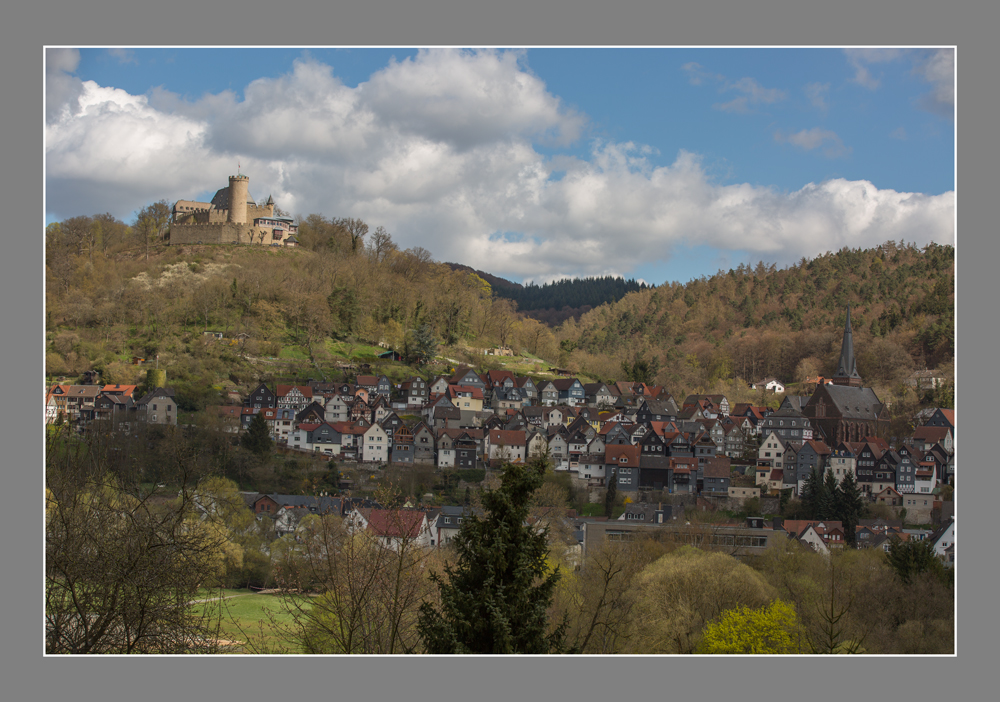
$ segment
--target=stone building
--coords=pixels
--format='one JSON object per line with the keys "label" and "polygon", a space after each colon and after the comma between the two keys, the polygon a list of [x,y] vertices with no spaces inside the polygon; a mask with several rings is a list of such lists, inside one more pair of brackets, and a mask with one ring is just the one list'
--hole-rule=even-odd
{"label": "stone building", "polygon": [[814,438],[822,439],[828,446],[835,446],[845,441],[850,442],[862,441],[866,437],[885,437],[889,423],[888,411],[871,388],[862,387],[862,380],[856,368],[850,317],[850,308],[848,308],[841,353],[836,371],[831,384],[819,384],[808,401],[802,408],[802,412],[810,421],[818,435]]}
{"label": "stone building", "polygon": [[170,244],[226,244],[230,243],[255,244],[266,246],[295,246],[297,227],[292,218],[275,214],[275,203],[270,195],[264,205],[258,205],[249,192],[249,176],[239,174],[229,177],[229,186],[218,190],[210,202],[179,200],[174,204],[170,232]]}

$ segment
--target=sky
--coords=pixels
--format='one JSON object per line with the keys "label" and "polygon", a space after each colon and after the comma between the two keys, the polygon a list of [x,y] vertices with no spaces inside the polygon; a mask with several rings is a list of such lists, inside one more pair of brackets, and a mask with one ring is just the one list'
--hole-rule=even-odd
{"label": "sky", "polygon": [[137,210],[156,200],[207,200],[238,171],[250,177],[249,193],[260,202],[271,195],[279,207],[297,216],[357,217],[388,230],[400,248],[423,247],[437,260],[461,263],[519,282],[546,282],[566,277],[618,275],[654,284],[688,280],[757,261],[785,266],[845,247],[870,248],[888,240],[955,244],[954,48],[218,48],[48,48],[45,93],[46,222],[109,212],[129,223]]}

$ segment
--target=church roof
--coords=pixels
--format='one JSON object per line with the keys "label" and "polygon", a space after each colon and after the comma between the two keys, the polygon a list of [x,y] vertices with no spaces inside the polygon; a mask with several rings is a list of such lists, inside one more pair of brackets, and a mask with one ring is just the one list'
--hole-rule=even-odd
{"label": "church roof", "polygon": [[883,406],[871,388],[836,385],[818,385],[816,393],[825,392],[841,414],[846,419],[876,420]]}
{"label": "church roof", "polygon": [[860,380],[860,376],[857,371],[853,345],[853,341],[850,312],[850,306],[848,306],[847,314],[840,358],[838,362],[837,370],[833,377],[836,378],[850,378]]}

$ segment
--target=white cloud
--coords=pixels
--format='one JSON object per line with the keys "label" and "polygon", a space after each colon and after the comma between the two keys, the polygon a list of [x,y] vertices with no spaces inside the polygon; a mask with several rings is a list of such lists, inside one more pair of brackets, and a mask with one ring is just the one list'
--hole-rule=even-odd
{"label": "white cloud", "polygon": [[752,105],[765,104],[770,104],[784,99],[786,95],[783,90],[771,88],[764,88],[754,78],[744,77],[739,80],[729,84],[723,89],[727,91],[734,90],[745,94],[728,102],[715,104],[714,108],[725,111],[743,113],[749,112]]}
{"label": "white cloud", "polygon": [[931,92],[921,97],[919,104],[922,108],[940,115],[950,118],[954,118],[955,84],[954,76],[955,70],[955,50],[950,48],[925,52],[915,67],[915,71],[926,81],[932,84]]}
{"label": "white cloud", "polygon": [[46,120],[50,122],[55,119],[66,110],[73,110],[75,101],[81,90],[81,81],[72,75],[76,70],[80,60],[80,52],[76,49],[51,48],[46,50]]}
{"label": "white cloud", "polygon": [[830,83],[808,83],[803,90],[813,106],[822,111],[826,111],[829,106],[826,101],[826,97],[829,92],[830,87]]}
{"label": "white cloud", "polygon": [[890,138],[901,140],[906,140],[908,137],[907,131],[904,126],[901,126],[889,133]]}
{"label": "white cloud", "polygon": [[122,64],[138,64],[138,60],[136,59],[134,51],[130,49],[120,48],[113,48],[108,50],[108,54],[118,60]]}
{"label": "white cloud", "polygon": [[799,148],[808,151],[816,149],[825,145],[824,154],[830,158],[844,156],[851,152],[850,147],[845,147],[841,139],[835,132],[817,127],[807,130],[803,130],[793,134],[785,134],[779,130],[775,132],[774,139],[780,143],[790,143]]}
{"label": "white cloud", "polygon": [[881,81],[871,75],[868,65],[906,60],[912,64],[912,70],[925,81],[931,84],[931,91],[918,99],[917,104],[921,109],[949,118],[954,117],[955,84],[954,80],[955,60],[955,52],[953,48],[924,50],[896,49],[850,49],[844,50],[849,62],[855,70],[854,81],[871,90],[878,88]]}
{"label": "white cloud", "polygon": [[[493,52],[427,51],[412,60],[390,64],[354,89],[344,85],[329,66],[310,60],[298,61],[286,76],[256,80],[245,88],[243,101],[228,91],[189,102],[160,89],[142,97],[73,78],[73,55],[50,56],[50,77],[76,80],[76,90],[62,90],[46,132],[48,207],[59,217],[108,211],[122,217],[156,199],[192,198],[225,186],[239,159],[255,198],[272,194],[281,207],[296,214],[361,217],[373,226],[384,225],[401,247],[424,246],[439,260],[458,261],[502,275],[546,281],[568,275],[630,274],[639,265],[667,259],[674,245],[703,244],[785,262],[846,246],[868,246],[890,239],[952,241],[955,193],[931,196],[882,190],[865,181],[831,180],[789,193],[748,184],[718,185],[706,175],[696,154],[681,152],[670,166],[653,166],[649,147],[632,143],[594,142],[586,158],[542,156],[534,143],[569,141],[581,133],[586,119],[565,109],[540,80],[518,64],[518,55]],[[748,103],[781,99],[778,94],[747,78],[734,84]],[[802,148],[829,148],[840,143],[824,133],[807,130],[786,139]]]}
{"label": "white cloud", "polygon": [[855,70],[854,81],[866,88],[874,90],[880,86],[880,80],[872,76],[867,64],[890,62],[897,60],[904,56],[906,50],[890,48],[862,48],[860,49],[845,49],[845,53],[850,63]]}

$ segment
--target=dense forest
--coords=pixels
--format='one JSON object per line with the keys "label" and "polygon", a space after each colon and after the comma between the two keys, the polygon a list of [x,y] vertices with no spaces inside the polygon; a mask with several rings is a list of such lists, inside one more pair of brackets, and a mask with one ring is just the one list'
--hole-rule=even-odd
{"label": "dense forest", "polygon": [[[324,374],[364,345],[380,343],[403,352],[434,341],[441,356],[482,367],[494,362],[474,350],[503,345],[533,360],[536,372],[546,363],[570,369],[586,380],[638,379],[665,384],[676,395],[697,392],[726,392],[740,402],[753,399],[747,384],[769,375],[806,393],[805,379],[833,373],[848,305],[851,309],[859,373],[885,399],[908,411],[921,403],[949,404],[950,390],[939,397],[919,396],[902,382],[916,369],[930,368],[949,381],[953,376],[954,330],[954,247],[887,242],[870,250],[844,249],[779,270],[775,265],[744,266],[683,284],[675,282],[633,291],[552,328],[520,310],[509,285],[492,284],[469,269],[438,263],[425,248],[400,249],[386,230],[352,218],[300,217],[300,249],[209,246],[170,246],[163,202],[150,205],[129,225],[109,215],[82,216],[49,225],[46,231],[47,375],[71,378],[95,368],[106,382],[133,383],[143,375],[131,359],[158,357],[186,405],[195,410],[213,401],[212,386],[246,387],[267,375],[262,359],[300,360],[302,374]],[[537,296],[552,293],[552,304],[581,302],[569,293],[616,295],[636,282],[609,278],[521,287],[530,305],[545,305]],[[221,331],[229,343],[211,345],[201,333]],[[421,369],[401,364],[386,369],[402,377]]]}
{"label": "dense forest", "polygon": [[634,365],[638,359],[653,363],[655,379],[675,389],[723,392],[770,375],[787,384],[803,383],[807,377],[832,376],[839,353],[847,310],[850,305],[859,373],[884,399],[917,401],[902,383],[915,369],[937,369],[946,380],[953,377],[954,331],[954,247],[932,244],[922,249],[906,243],[887,242],[870,250],[844,249],[779,270],[773,265],[744,266],[682,284],[676,282],[628,295],[617,302],[591,310],[578,321],[568,320],[557,330],[562,356],[560,363],[593,377],[609,378],[621,375],[623,364]]}
{"label": "dense forest", "polygon": [[633,280],[612,276],[563,279],[539,286],[533,282],[523,285],[460,264],[448,263],[454,269],[468,270],[489,282],[497,295],[517,303],[517,308],[530,317],[554,326],[572,317],[578,321],[583,314],[600,305],[617,301],[629,293],[644,290],[651,286]]}

